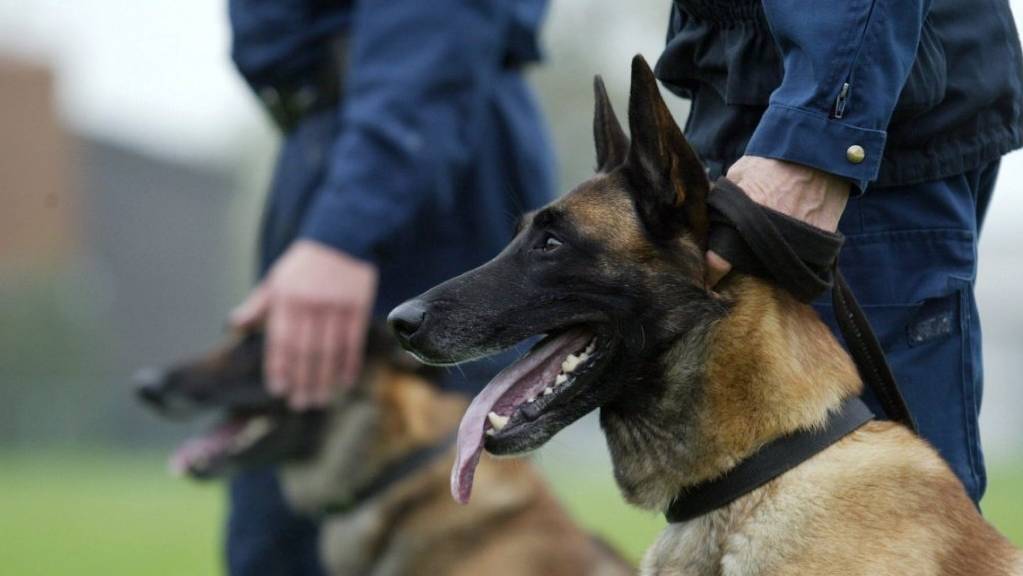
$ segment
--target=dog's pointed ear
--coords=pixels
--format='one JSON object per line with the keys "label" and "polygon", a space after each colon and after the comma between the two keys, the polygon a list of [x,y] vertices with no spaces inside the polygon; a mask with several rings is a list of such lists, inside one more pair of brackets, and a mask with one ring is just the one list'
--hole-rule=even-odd
{"label": "dog's pointed ear", "polygon": [[638,55],[633,58],[629,111],[631,139],[626,171],[632,185],[637,210],[651,236],[658,240],[667,241],[686,231],[691,231],[699,244],[705,247],[708,225],[706,198],[709,188],[709,182],[703,166],[695,152],[689,145],[670,113],[659,92],[657,82],[651,69],[643,57]]}
{"label": "dog's pointed ear", "polygon": [[595,104],[593,126],[594,138],[596,150],[598,172],[609,172],[620,165],[625,161],[628,149],[628,141],[614,112],[603,81],[598,74],[594,79],[594,90]]}

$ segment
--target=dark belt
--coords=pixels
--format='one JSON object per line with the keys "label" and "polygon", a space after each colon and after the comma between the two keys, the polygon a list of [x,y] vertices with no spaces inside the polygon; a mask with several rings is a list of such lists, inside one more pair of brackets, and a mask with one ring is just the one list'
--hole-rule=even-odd
{"label": "dark belt", "polygon": [[281,131],[287,134],[300,124],[302,120],[315,113],[336,107],[342,95],[347,68],[347,42],[345,38],[339,38],[331,42],[327,57],[317,73],[310,78],[303,78],[301,82],[293,84],[271,84],[260,87],[256,93],[264,108]]}

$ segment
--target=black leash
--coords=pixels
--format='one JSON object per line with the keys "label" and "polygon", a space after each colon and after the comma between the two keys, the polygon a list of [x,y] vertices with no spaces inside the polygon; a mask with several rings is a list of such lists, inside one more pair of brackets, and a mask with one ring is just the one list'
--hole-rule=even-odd
{"label": "black leash", "polygon": [[424,466],[431,464],[434,460],[447,452],[455,442],[457,435],[453,433],[440,441],[420,448],[389,464],[368,484],[356,490],[348,501],[332,503],[321,511],[321,517],[346,514],[350,512],[363,503],[382,493],[398,482],[406,478]]}
{"label": "black leash", "polygon": [[[711,226],[709,247],[732,264],[734,270],[764,278],[787,290],[802,302],[809,303],[830,289],[836,318],[842,335],[862,379],[877,395],[887,416],[916,432],[916,425],[899,389],[879,343],[867,319],[837,267],[837,259],[844,240],[841,234],[824,231],[756,203],[732,182],[722,178],[717,181],[708,198]],[[829,415],[824,427],[818,430],[802,430],[770,442],[722,476],[687,489],[677,495],[665,513],[668,523],[682,522],[700,516],[730,503],[807,460],[872,419],[874,415],[858,397],[845,401],[839,411]]]}
{"label": "black leash", "polygon": [[831,413],[824,427],[816,430],[799,432],[774,440],[719,478],[696,485],[677,496],[664,514],[669,523],[685,522],[731,503],[740,496],[749,493],[813,456],[873,419],[872,411],[858,398],[852,398],[845,401],[838,412]]}

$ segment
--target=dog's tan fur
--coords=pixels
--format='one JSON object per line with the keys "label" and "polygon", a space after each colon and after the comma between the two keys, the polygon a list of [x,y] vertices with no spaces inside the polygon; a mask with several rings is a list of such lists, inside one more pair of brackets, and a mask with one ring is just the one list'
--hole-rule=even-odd
{"label": "dog's tan fur", "polygon": [[[328,571],[334,575],[487,575],[613,576],[633,573],[633,569],[604,546],[577,527],[561,507],[529,462],[483,458],[476,481],[481,490],[469,506],[453,503],[449,493],[449,474],[454,456],[453,450],[349,513],[327,517],[322,525],[321,553]],[[340,479],[350,477],[357,463],[370,470],[452,433],[467,403],[460,396],[439,391],[436,386],[417,376],[383,366],[370,368],[367,405],[347,412],[332,423],[321,457],[311,464],[288,466],[283,473],[283,483],[288,500],[310,512],[330,501]],[[374,431],[363,436],[356,430],[368,427]],[[353,446],[352,435],[361,439]]]}
{"label": "dog's tan fur", "polygon": [[[980,516],[951,470],[932,448],[900,425],[874,421],[798,467],[722,509],[686,523],[668,526],[648,551],[642,564],[642,574],[670,576],[776,574],[803,575],[923,575],[946,576],[1023,574],[1020,553]],[[639,504],[663,509],[665,496],[683,487],[717,475],[768,440],[789,431],[819,425],[827,412],[860,387],[854,366],[810,308],[758,280],[740,277],[721,289],[725,297],[735,300],[735,309],[712,330],[706,369],[707,400],[700,412],[699,454],[694,462],[678,465],[679,475],[638,496]]]}

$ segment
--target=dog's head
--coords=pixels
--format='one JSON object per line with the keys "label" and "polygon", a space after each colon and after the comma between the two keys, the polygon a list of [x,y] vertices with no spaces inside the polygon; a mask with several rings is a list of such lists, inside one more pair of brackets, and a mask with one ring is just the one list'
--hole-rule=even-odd
{"label": "dog's head", "polygon": [[674,342],[721,311],[723,304],[705,289],[703,256],[708,232],[707,196],[709,183],[704,170],[662,101],[654,76],[642,57],[633,60],[629,115],[631,145],[618,123],[600,78],[595,79],[596,106],[594,120],[598,173],[558,200],[525,218],[514,240],[492,261],[438,286],[395,309],[388,320],[404,346],[425,362],[448,365],[488,355],[540,334],[546,336],[527,355],[500,373],[474,401],[463,419],[459,433],[459,456],[452,477],[453,494],[463,502],[469,497],[474,469],[482,448],[501,456],[535,449],[568,424],[602,406],[629,401],[629,395],[641,389],[646,395],[656,390],[659,374],[651,368]]}
{"label": "dog's head", "polygon": [[135,374],[136,394],[144,405],[162,417],[175,420],[190,420],[210,414],[217,418],[216,423],[204,433],[183,443],[172,456],[171,467],[175,472],[199,479],[219,478],[238,471],[300,458],[312,453],[324,420],[321,411],[295,412],[288,410],[284,401],[269,394],[263,384],[262,372],[264,339],[262,333],[247,333],[236,337],[206,356],[176,365],[166,370],[147,368]]}
{"label": "dog's head", "polygon": [[[425,403],[424,396],[439,395],[435,385],[436,369],[427,369],[403,352],[385,331],[374,326],[367,338],[365,372],[355,388],[340,395],[328,409],[296,412],[267,391],[262,374],[264,339],[260,332],[238,336],[205,357],[179,364],[167,370],[142,369],[136,376],[136,393],[146,406],[164,418],[184,420],[212,414],[218,421],[202,435],[185,442],[174,454],[170,462],[175,471],[197,479],[214,479],[261,466],[299,463],[323,460],[323,452],[332,450],[344,453],[331,459],[335,467],[343,456],[353,472],[340,476],[357,483],[373,458],[389,458],[430,434],[444,433],[444,425],[439,432],[424,424],[410,425],[413,418],[419,424],[428,416],[415,414],[410,404]],[[345,450],[335,450],[343,443]]]}

